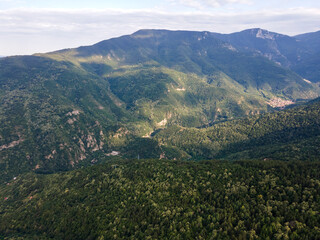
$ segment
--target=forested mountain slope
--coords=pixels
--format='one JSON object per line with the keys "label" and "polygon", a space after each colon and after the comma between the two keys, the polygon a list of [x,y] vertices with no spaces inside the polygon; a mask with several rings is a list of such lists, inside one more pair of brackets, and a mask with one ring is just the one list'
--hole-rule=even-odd
{"label": "forested mountain slope", "polygon": [[[315,85],[304,80],[297,74],[276,64],[262,56],[241,51],[229,43],[217,38],[209,32],[170,31],[162,30],[142,30],[133,34],[100,42],[92,46],[70,49],[34,56],[23,56],[0,58],[0,172],[2,180],[7,180],[23,172],[33,171],[45,173],[68,170],[84,165],[98,163],[103,156],[119,155],[129,158],[148,158],[152,157],[183,158],[196,155],[177,144],[171,144],[168,136],[163,137],[169,141],[164,143],[159,134],[152,138],[160,130],[172,126],[184,128],[207,126],[223,121],[275,111],[278,107],[282,108],[292,103],[317,97],[320,89]],[[198,149],[199,158],[218,157],[215,148],[209,147],[211,152],[204,154]]]}
{"label": "forested mountain slope", "polygon": [[298,39],[285,35],[267,31],[267,30],[257,28],[255,29],[250,29],[235,33],[229,34],[218,34],[213,33],[214,36],[231,44],[236,47],[242,51],[246,51],[253,52],[257,54],[262,55],[268,58],[273,61],[278,63],[285,67],[289,67],[298,60],[298,56],[304,53],[305,51],[300,44]]}
{"label": "forested mountain slope", "polygon": [[48,172],[71,169],[78,162],[87,158],[103,149],[104,141],[104,135],[108,134],[108,129],[125,119],[126,120],[131,117],[117,106],[112,99],[112,95],[108,88],[108,82],[78,68],[68,62],[57,62],[47,58],[31,56],[3,58],[0,62],[0,99],[1,103],[0,110],[0,120],[1,124],[0,133],[0,166],[2,178],[23,172],[32,170]]}
{"label": "forested mountain slope", "polygon": [[320,31],[312,33],[308,33],[295,36],[289,36],[277,33],[267,31],[267,30],[257,28],[255,29],[250,29],[235,33],[229,34],[212,33],[213,36],[229,43],[238,49],[243,52],[251,52],[257,55],[263,56],[273,61],[282,66],[293,70],[304,78],[313,82],[320,82],[319,72],[320,66]]}
{"label": "forested mountain slope", "polygon": [[68,50],[58,51],[47,56],[59,59],[66,59],[77,62],[90,69],[102,75],[112,68],[115,70],[119,68],[123,71],[129,68],[142,66],[147,67],[165,66],[180,72],[189,73],[194,73],[201,76],[214,77],[219,79],[219,73],[222,72],[242,85],[247,91],[251,90],[254,92],[264,90],[276,94],[282,94],[291,98],[308,97],[300,94],[308,89],[311,90],[311,86],[302,81],[300,77],[295,75],[288,70],[282,68],[263,57],[240,51],[228,42],[217,39],[215,35],[209,32],[172,31],[162,30],[141,30],[136,33],[118,38],[107,40],[91,46]]}
{"label": "forested mountain slope", "polygon": [[161,144],[165,146],[174,146],[185,151],[193,158],[203,158],[244,159],[254,158],[267,159],[272,158],[276,159],[287,160],[299,159],[300,160],[319,160],[320,152],[320,100],[319,98],[308,104],[283,111],[265,114],[217,124],[211,127],[201,129],[191,128],[187,129],[182,127],[176,126],[169,127],[157,133],[154,138]]}
{"label": "forested mountain slope", "polygon": [[302,34],[295,37],[302,43],[300,44],[302,44],[307,47],[308,51],[305,57],[298,62],[292,69],[302,76],[314,82],[320,82],[320,31],[317,32],[304,34]]}

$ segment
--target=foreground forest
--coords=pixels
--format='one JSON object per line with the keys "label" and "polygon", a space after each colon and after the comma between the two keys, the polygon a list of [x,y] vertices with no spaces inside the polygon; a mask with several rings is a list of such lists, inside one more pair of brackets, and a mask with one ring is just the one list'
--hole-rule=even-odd
{"label": "foreground forest", "polygon": [[39,175],[32,173],[23,175],[0,187],[0,235],[4,239],[320,239],[320,162],[241,161],[234,162],[208,161],[127,160],[117,159],[104,164],[68,172],[49,175]]}

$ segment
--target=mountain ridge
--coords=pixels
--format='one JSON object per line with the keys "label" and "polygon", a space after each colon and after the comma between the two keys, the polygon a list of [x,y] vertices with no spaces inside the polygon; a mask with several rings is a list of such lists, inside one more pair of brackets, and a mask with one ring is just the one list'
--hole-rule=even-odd
{"label": "mountain ridge", "polygon": [[0,123],[0,162],[3,177],[9,180],[12,176],[28,171],[33,171],[46,173],[64,170],[95,163],[107,156],[117,153],[124,157],[133,158],[140,155],[146,158],[158,157],[166,152],[166,157],[175,158],[184,158],[189,154],[173,145],[163,146],[149,135],[171,126],[191,128],[211,125],[220,122],[276,111],[280,107],[297,102],[301,99],[309,100],[318,96],[320,92],[315,84],[308,82],[294,72],[279,65],[260,55],[239,51],[230,44],[214,37],[208,32],[149,30],[142,30],[133,34],[100,42],[95,45],[30,56],[5,57],[0,60]]}
{"label": "mountain ridge", "polygon": [[[131,38],[147,38],[154,37],[157,35],[172,33],[186,34],[194,34],[201,38],[204,34],[212,36],[216,39],[220,39],[227,43],[231,44],[231,48],[240,50],[242,52],[250,52],[265,57],[282,66],[297,72],[299,74],[304,78],[313,82],[319,82],[320,80],[318,77],[317,66],[312,69],[308,66],[317,64],[319,61],[319,31],[311,33],[307,33],[291,36],[274,32],[259,28],[254,28],[228,34],[224,34],[206,31],[171,30],[161,29],[142,29],[135,32],[130,35],[126,35],[119,37],[101,41],[91,46],[98,52],[99,48],[109,41],[127,40]],[[83,46],[79,49],[84,50],[90,48],[90,46]],[[70,49],[66,49],[64,50],[60,50],[57,52],[72,50]]]}

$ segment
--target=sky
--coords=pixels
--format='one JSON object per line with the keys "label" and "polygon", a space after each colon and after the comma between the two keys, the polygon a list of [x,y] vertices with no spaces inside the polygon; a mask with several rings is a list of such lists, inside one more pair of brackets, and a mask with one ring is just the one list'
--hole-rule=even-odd
{"label": "sky", "polygon": [[89,45],[111,38],[132,33],[140,29],[157,29],[207,31],[225,33],[237,32],[248,28],[261,28],[292,36],[302,33],[320,31],[320,0],[187,0],[76,0],[0,0],[0,56],[21,55],[52,51],[67,48]]}

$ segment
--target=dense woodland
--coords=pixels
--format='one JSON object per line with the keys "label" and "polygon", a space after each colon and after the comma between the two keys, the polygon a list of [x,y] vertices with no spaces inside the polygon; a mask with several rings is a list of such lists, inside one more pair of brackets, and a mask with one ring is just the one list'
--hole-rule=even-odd
{"label": "dense woodland", "polygon": [[59,174],[45,175],[29,174],[21,176],[0,187],[0,234],[9,239],[50,239],[197,239],[320,239],[320,162],[308,162],[244,161],[233,162],[209,161],[128,160],[116,160],[100,165]]}
{"label": "dense woodland", "polygon": [[281,160],[319,160],[320,152],[319,144],[320,140],[320,101],[317,99],[307,104],[283,111],[259,115],[241,119],[219,123],[211,127],[203,128],[185,128],[177,126],[169,127],[159,132],[155,135],[154,139],[165,146],[173,146],[185,151],[193,158],[204,159],[216,158],[227,159],[259,159],[269,158]]}

